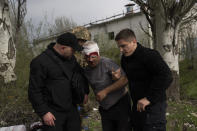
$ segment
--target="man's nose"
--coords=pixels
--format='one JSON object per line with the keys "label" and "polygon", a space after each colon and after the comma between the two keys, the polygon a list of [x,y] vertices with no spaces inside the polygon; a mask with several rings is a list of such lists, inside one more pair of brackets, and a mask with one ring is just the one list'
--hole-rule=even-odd
{"label": "man's nose", "polygon": [[90,56],[89,61],[93,61],[93,57],[92,59]]}

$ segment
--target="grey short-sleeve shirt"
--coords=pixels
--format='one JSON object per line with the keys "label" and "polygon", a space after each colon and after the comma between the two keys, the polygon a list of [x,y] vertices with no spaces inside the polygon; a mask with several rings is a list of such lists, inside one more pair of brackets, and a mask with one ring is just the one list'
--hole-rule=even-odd
{"label": "grey short-sleeve shirt", "polygon": [[[119,66],[110,59],[109,58],[101,57],[100,60],[99,64],[94,68],[88,67],[86,67],[84,72],[86,77],[87,78],[89,82],[91,87],[96,95],[97,93],[105,88],[110,85],[114,83],[112,82],[116,82],[112,80],[112,73],[111,75],[112,70],[116,70],[120,68]],[[125,87],[124,87],[120,89],[112,92],[108,94],[106,98],[98,104],[104,108],[104,109],[108,109],[113,105],[124,95],[125,91]],[[124,75],[126,75],[125,74],[121,68],[121,74]]]}

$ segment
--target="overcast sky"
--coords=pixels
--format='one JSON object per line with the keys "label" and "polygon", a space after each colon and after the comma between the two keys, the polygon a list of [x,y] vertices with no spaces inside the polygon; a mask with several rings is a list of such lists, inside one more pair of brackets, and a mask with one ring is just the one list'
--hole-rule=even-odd
{"label": "overcast sky", "polygon": [[125,5],[132,2],[129,0],[27,0],[27,14],[26,19],[32,18],[33,22],[36,23],[42,20],[45,14],[47,13],[47,16],[49,20],[53,21],[55,17],[61,16],[65,16],[73,19],[73,21],[80,25],[86,24],[90,22],[112,16],[113,15],[121,13],[126,11],[125,7],[123,6]]}

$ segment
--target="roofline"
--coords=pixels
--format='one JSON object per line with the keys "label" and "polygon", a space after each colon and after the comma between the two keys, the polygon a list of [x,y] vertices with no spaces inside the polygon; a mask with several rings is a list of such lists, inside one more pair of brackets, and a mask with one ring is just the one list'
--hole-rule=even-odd
{"label": "roofline", "polygon": [[[143,14],[142,12],[139,12],[135,13],[130,13],[124,14],[124,13],[116,15],[106,18],[107,19],[115,18],[115,17],[123,15],[123,16],[118,18],[107,21],[100,23],[96,24],[92,24],[100,21],[104,21],[106,19],[103,19],[90,23],[83,25],[84,26],[89,29],[90,28],[97,26],[98,26],[111,22],[118,20],[120,20],[128,17],[132,17],[138,15]],[[70,29],[66,30],[62,32],[53,34],[54,35],[50,35],[46,37],[40,38],[35,40],[34,38],[33,43],[34,44],[36,44],[40,42],[44,41],[48,39],[52,39],[56,38],[60,35],[67,32],[69,32],[73,29]]]}
{"label": "roofline", "polygon": [[139,12],[135,13],[129,13],[121,17],[111,20],[97,24],[91,24],[90,22],[90,26],[86,27],[88,28],[92,28],[93,27],[102,25],[108,23],[119,20],[130,17],[134,17],[133,16],[144,14],[142,12]]}
{"label": "roofline", "polygon": [[67,29],[69,30],[61,31],[63,32],[53,34],[46,37],[40,38],[35,40],[34,38],[33,43],[34,44],[35,44],[39,42],[46,41],[44,40],[56,38],[60,35],[67,32],[69,32],[73,29]]}

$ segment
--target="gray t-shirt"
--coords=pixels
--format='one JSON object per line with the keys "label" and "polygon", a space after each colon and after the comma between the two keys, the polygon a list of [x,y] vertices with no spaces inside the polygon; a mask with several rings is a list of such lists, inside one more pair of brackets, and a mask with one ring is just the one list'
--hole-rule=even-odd
{"label": "gray t-shirt", "polygon": [[[86,67],[84,72],[86,77],[88,80],[92,89],[93,89],[95,95],[100,91],[107,87],[108,86],[114,83],[115,81],[112,80],[112,75],[111,73],[114,68],[114,72],[115,71],[120,68],[117,64],[114,63],[111,59],[103,57],[102,56],[99,63],[95,68],[87,67]],[[112,92],[107,95],[106,98],[103,99],[103,101],[99,102],[100,106],[101,106],[105,109],[108,109],[113,105],[124,95],[125,91],[125,87],[124,87],[120,89]],[[121,74],[124,75],[126,75],[125,74],[121,68]]]}

